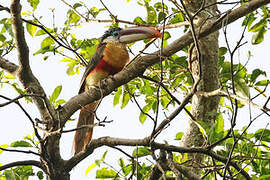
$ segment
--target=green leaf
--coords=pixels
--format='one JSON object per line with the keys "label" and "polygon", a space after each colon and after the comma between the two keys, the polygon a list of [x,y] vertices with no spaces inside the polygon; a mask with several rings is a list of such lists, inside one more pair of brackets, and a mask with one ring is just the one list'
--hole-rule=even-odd
{"label": "green leaf", "polygon": [[93,6],[90,10],[89,12],[95,19],[100,12],[106,10],[104,8],[100,9],[97,8]]}
{"label": "green leaf", "polygon": [[133,157],[137,157],[137,158],[146,156],[151,155],[151,152],[148,147],[137,147],[139,148],[135,148],[133,151],[132,155]]}
{"label": "green leaf", "polygon": [[268,85],[270,81],[268,80],[263,80],[259,81],[254,85],[259,86],[264,86]]}
{"label": "green leaf", "polygon": [[94,163],[89,166],[87,168],[85,172],[85,176],[87,176],[88,173],[95,167],[96,167],[96,165],[98,164]]}
{"label": "green leaf", "polygon": [[170,38],[171,36],[169,32],[165,31],[163,37],[164,40],[166,40]]}
{"label": "green leaf", "polygon": [[122,169],[123,167],[124,169],[125,165],[123,158],[120,158],[118,161],[118,163]]}
{"label": "green leaf", "polygon": [[75,9],[79,7],[83,6],[83,5],[79,3],[75,3],[73,6],[74,10]]}
{"label": "green leaf", "polygon": [[156,24],[157,22],[157,15],[155,9],[151,6],[147,5],[149,4],[147,2],[145,6],[146,7],[147,13],[146,22],[149,24]]}
{"label": "green leaf", "polygon": [[184,134],[183,132],[178,132],[176,135],[175,141],[176,140],[181,140],[181,139]]}
{"label": "green leaf", "polygon": [[49,100],[51,104],[54,103],[59,96],[61,92],[62,88],[62,85],[60,85],[56,87],[53,92],[51,96],[49,96]]}
{"label": "green leaf", "polygon": [[6,39],[6,37],[4,35],[0,34],[0,41],[4,42]]}
{"label": "green leaf", "polygon": [[[121,109],[123,109],[128,103],[131,98],[129,94],[123,90],[122,89],[122,93],[120,97],[120,101]],[[124,86],[123,87],[124,89]]]}
{"label": "green leaf", "polygon": [[10,146],[11,147],[33,147],[31,144],[25,141],[21,140],[22,141],[16,141],[11,143]]}
{"label": "green leaf", "polygon": [[146,23],[142,18],[138,16],[139,17],[136,17],[133,21],[134,23],[139,24],[146,24]]}
{"label": "green leaf", "polygon": [[182,13],[180,12],[178,13],[177,14],[173,16],[174,17],[169,20],[169,21],[171,24],[175,24],[181,22],[185,21],[184,20],[184,17]]}
{"label": "green leaf", "polygon": [[249,29],[249,31],[256,32],[260,30],[264,27],[266,26],[266,19],[263,19],[261,20]]}
{"label": "green leaf", "polygon": [[224,120],[222,114],[223,113],[218,113],[217,118],[215,122],[215,133],[217,134],[225,132],[224,131]]}
{"label": "green leaf", "polygon": [[154,4],[154,8],[155,7],[157,11],[161,12],[168,13],[168,6],[165,4],[160,3],[162,2],[158,2]]}
{"label": "green leaf", "polygon": [[239,96],[249,98],[249,88],[246,82],[245,83],[245,79],[239,78],[240,79],[236,78],[235,81],[236,94],[241,95]]}
{"label": "green leaf", "polygon": [[144,113],[148,113],[151,108],[152,108],[152,104],[148,104],[144,106],[142,110],[144,111],[140,113],[139,120],[142,124],[144,123],[147,117],[148,116]]}
{"label": "green leaf", "polygon": [[254,135],[257,140],[266,141],[266,142],[270,142],[270,130],[268,129],[260,129],[256,131]]}
{"label": "green leaf", "polygon": [[66,101],[64,99],[60,99],[55,102],[55,107],[61,106],[60,105],[65,103]]}
{"label": "green leaf", "polygon": [[35,31],[36,33],[37,28],[38,27],[31,24],[27,23],[26,26],[27,31],[33,38]]}
{"label": "green leaf", "polygon": [[33,6],[33,10],[37,10],[36,9],[39,3],[39,0],[27,0],[28,2],[31,6],[32,8]]}
{"label": "green leaf", "polygon": [[270,178],[270,174],[266,175],[263,175],[258,178],[258,180],[269,180]]}
{"label": "green leaf", "polygon": [[108,170],[107,168],[103,168],[101,169],[96,171],[96,178],[114,178],[118,176],[116,172],[112,170]]}
{"label": "green leaf", "polygon": [[227,48],[225,47],[220,47],[219,50],[218,54],[219,52],[219,56],[222,56],[226,54],[227,52]]}
{"label": "green leaf", "polygon": [[103,154],[101,159],[100,159],[103,163],[108,152],[108,150],[106,150]]}
{"label": "green leaf", "polygon": [[163,21],[165,19],[166,15],[164,12],[159,12],[158,17],[158,23],[159,23]]}
{"label": "green leaf", "polygon": [[251,82],[255,82],[257,78],[261,75],[262,75],[266,76],[266,72],[259,69],[255,69],[252,71],[251,78]]}
{"label": "green leaf", "polygon": [[41,180],[44,178],[44,175],[42,171],[38,171],[37,174],[38,178]]}
{"label": "green leaf", "polygon": [[6,30],[9,34],[9,35],[13,37],[14,36],[12,26],[11,24],[4,24],[5,31]]}
{"label": "green leaf", "polygon": [[[9,147],[8,144],[2,144],[0,147],[4,149],[7,149],[5,148]],[[0,154],[4,151],[0,149]]]}
{"label": "green leaf", "polygon": [[267,32],[264,27],[262,28],[258,31],[252,36],[252,44],[255,44],[253,45],[261,43],[264,39],[264,34]]}
{"label": "green leaf", "polygon": [[76,14],[73,10],[69,10],[67,13],[68,18],[66,22],[66,24],[77,24],[79,22],[80,18],[80,16]]}
{"label": "green leaf", "polygon": [[[39,36],[42,35],[47,34],[44,30],[40,29],[42,30],[38,30],[35,35],[35,36]],[[45,29],[50,33],[54,32],[53,31],[52,29],[48,28]]]}
{"label": "green leaf", "polygon": [[122,93],[122,89],[120,86],[114,96],[113,105],[113,106],[117,106],[115,105],[119,104],[120,97]]}
{"label": "green leaf", "polygon": [[16,77],[14,75],[10,74],[6,74],[4,77],[4,78],[9,79],[16,79]]}
{"label": "green leaf", "polygon": [[46,37],[42,42],[41,44],[41,48],[43,49],[49,46],[50,46],[56,42],[50,37]]}

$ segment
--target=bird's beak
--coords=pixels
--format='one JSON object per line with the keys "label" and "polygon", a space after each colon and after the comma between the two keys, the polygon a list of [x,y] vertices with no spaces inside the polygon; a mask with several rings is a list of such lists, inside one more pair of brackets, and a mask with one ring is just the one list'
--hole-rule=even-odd
{"label": "bird's beak", "polygon": [[119,40],[122,44],[123,43],[127,44],[141,40],[153,38],[158,38],[162,37],[162,34],[157,30],[151,27],[129,27],[131,28],[124,29],[120,31],[120,35]]}

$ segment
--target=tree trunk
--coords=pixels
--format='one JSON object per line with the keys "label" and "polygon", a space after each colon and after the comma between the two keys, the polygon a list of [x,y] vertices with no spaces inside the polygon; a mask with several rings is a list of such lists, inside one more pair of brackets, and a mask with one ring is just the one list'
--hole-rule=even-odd
{"label": "tree trunk", "polygon": [[[208,36],[197,41],[197,47],[193,43],[190,47],[189,62],[190,66],[190,70],[195,81],[200,79],[199,83],[197,87],[197,91],[202,91],[207,92],[212,91],[218,89],[218,37],[219,33],[215,32]],[[192,99],[191,112],[196,121],[202,121],[210,127],[214,125],[214,122],[216,118],[219,101],[219,97],[205,97],[199,96],[195,94]],[[188,127],[183,137],[182,142],[184,146],[189,147],[195,146],[196,147],[202,146],[206,143],[204,138],[197,125],[190,119],[188,123]],[[195,27],[200,27],[204,23],[209,23],[216,18],[208,19],[211,13],[211,16],[216,15],[217,8],[215,4],[198,13],[195,19],[199,19],[199,23],[195,24]],[[188,12],[192,15],[202,6],[204,7],[217,2],[214,0],[193,0],[189,1],[187,0],[184,2]],[[194,163],[192,163],[193,167],[200,164],[203,159],[203,155],[191,155],[190,158],[192,158]],[[196,170],[196,173],[200,174],[200,171]],[[206,3],[203,6],[202,3]],[[200,54],[197,54],[199,50]],[[200,62],[201,68],[199,65]]]}

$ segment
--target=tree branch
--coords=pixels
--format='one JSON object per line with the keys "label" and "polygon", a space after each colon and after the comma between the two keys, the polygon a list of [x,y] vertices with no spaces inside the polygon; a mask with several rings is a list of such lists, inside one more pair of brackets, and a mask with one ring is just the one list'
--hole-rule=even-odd
{"label": "tree branch", "polygon": [[[199,147],[183,147],[171,145],[152,142],[150,137],[147,137],[143,139],[126,139],[107,137],[102,137],[100,138],[91,140],[86,149],[77,154],[65,162],[65,168],[68,172],[69,171],[74,167],[82,160],[86,158],[88,156],[93,153],[94,150],[102,146],[110,146],[108,147],[117,146],[147,146],[151,143],[151,147],[154,151],[155,150],[159,149],[171,152],[188,153],[199,153],[207,155],[225,164],[227,162],[227,158],[219,155],[213,151],[207,148]],[[251,179],[249,175],[237,165],[237,163],[231,160],[230,162],[229,160],[229,165],[234,167],[236,169],[247,179]]]}
{"label": "tree branch", "polygon": [[31,165],[39,168],[43,170],[44,170],[40,162],[39,161],[31,160],[27,160],[23,161],[18,161],[14,162],[1,166],[0,167],[0,171],[10,168],[18,166],[27,166]]}
{"label": "tree branch", "polygon": [[9,73],[15,75],[16,75],[17,69],[18,71],[18,66],[15,64],[9,61],[1,56],[0,57],[0,67],[5,70]]}
{"label": "tree branch", "polygon": [[35,94],[44,95],[45,98],[35,97],[33,97],[34,101],[38,108],[43,119],[45,119],[49,116],[50,118],[50,113],[49,113],[47,108],[51,108],[48,110],[53,113],[53,109],[49,106],[47,106],[48,102],[49,102],[45,95],[45,93],[39,82],[35,77],[32,72],[29,63],[29,51],[25,38],[24,32],[24,28],[22,24],[22,19],[20,14],[21,10],[20,0],[13,0],[11,4],[10,11],[12,17],[14,36],[17,49],[18,56],[19,66],[17,69],[17,75],[20,81],[28,92],[30,94]]}

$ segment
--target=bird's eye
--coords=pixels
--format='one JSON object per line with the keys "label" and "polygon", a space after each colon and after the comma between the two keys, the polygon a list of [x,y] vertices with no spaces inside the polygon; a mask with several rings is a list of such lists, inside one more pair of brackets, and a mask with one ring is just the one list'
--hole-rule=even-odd
{"label": "bird's eye", "polygon": [[112,34],[112,36],[116,37],[119,36],[119,31],[114,31]]}

